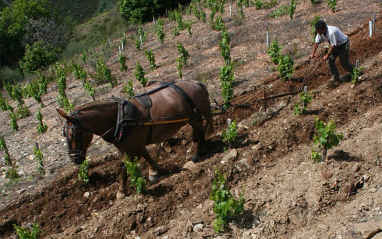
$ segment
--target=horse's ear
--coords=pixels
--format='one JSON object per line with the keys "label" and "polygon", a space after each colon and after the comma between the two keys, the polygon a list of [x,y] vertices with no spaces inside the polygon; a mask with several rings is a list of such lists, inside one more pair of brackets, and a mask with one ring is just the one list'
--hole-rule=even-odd
{"label": "horse's ear", "polygon": [[66,113],[60,109],[58,108],[56,108],[57,111],[60,115],[62,117],[69,121],[73,121],[71,120],[72,118],[71,117],[66,114],[68,113]]}

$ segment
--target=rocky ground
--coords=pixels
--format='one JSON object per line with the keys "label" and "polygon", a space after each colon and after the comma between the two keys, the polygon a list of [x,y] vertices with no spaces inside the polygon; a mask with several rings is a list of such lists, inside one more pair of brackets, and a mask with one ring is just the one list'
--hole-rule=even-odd
{"label": "rocky ground", "polygon": [[[137,196],[132,188],[129,196],[122,200],[115,200],[122,157],[113,146],[100,139],[88,150],[90,183],[86,184],[78,179],[78,168],[67,159],[66,145],[62,133],[63,122],[56,112],[58,95],[55,84],[49,85],[49,93],[42,98],[46,106],[40,109],[49,130],[40,136],[36,132],[37,121],[35,114],[40,107],[33,99],[25,100],[33,115],[18,121],[20,129],[16,132],[10,131],[8,113],[0,113],[0,128],[12,157],[16,161],[22,178],[18,183],[12,183],[2,175],[0,183],[2,194],[0,201],[0,236],[6,238],[17,238],[12,224],[26,225],[36,222],[40,224],[43,238],[283,238],[382,238],[381,140],[382,124],[382,25],[380,1],[338,1],[338,12],[332,13],[325,1],[313,7],[308,0],[298,4],[294,19],[286,15],[276,19],[266,17],[274,10],[257,10],[252,6],[244,10],[245,19],[237,19],[237,8],[233,8],[235,17],[229,18],[229,4],[223,17],[231,38],[231,53],[235,63],[235,99],[231,108],[225,114],[214,117],[215,133],[208,138],[209,153],[202,161],[195,164],[189,162],[195,146],[191,140],[190,126],[186,126],[172,139],[159,145],[148,146],[150,152],[166,172],[157,184],[148,184],[147,193]],[[148,23],[144,28],[148,35],[144,47],[154,52],[158,68],[150,72],[144,53],[134,48],[134,41],[130,39],[124,53],[127,57],[129,70],[121,74],[117,60],[117,45],[120,39],[113,41],[115,47],[107,64],[119,78],[119,85],[111,90],[106,85],[98,87],[97,100],[113,95],[124,97],[122,90],[128,79],[134,79],[135,61],[139,60],[147,73],[151,88],[157,87],[157,81],[168,81],[177,78],[176,63],[176,43],[181,42],[190,54],[189,65],[183,69],[184,79],[196,79],[205,83],[212,97],[221,103],[219,75],[219,67],[224,64],[217,45],[221,35],[206,23],[194,23],[191,38],[186,31],[175,37],[170,33],[176,24],[165,19],[166,41],[161,45]],[[349,36],[351,43],[351,61],[359,60],[365,71],[356,85],[345,82],[336,87],[328,86],[329,73],[324,63],[315,71],[307,84],[313,99],[307,114],[300,116],[293,115],[293,107],[299,96],[285,96],[259,103],[258,99],[300,89],[308,71],[315,68],[319,57],[308,65],[304,64],[312,48],[309,23],[316,13],[329,24],[337,26]],[[224,173],[233,194],[238,196],[244,188],[245,212],[231,223],[228,229],[219,235],[215,235],[212,224],[215,217],[213,202],[209,199],[215,167]],[[311,158],[313,143],[315,116],[325,121],[335,120],[337,132],[345,134],[340,145],[328,151],[328,161],[315,164]],[[283,46],[283,52],[293,55],[297,68],[291,81],[281,82],[265,50],[266,23],[272,40],[275,36]],[[238,119],[239,134],[230,151],[224,152],[221,131],[226,128],[226,118]],[[67,96],[77,105],[90,101],[81,84],[69,74]],[[46,174],[43,178],[38,175],[32,149],[36,141],[43,152]],[[374,12],[377,17],[375,33],[369,38],[368,22]],[[141,160],[144,177],[148,180],[147,163]],[[134,80],[135,92],[146,91]],[[286,5],[290,1],[279,1]]]}

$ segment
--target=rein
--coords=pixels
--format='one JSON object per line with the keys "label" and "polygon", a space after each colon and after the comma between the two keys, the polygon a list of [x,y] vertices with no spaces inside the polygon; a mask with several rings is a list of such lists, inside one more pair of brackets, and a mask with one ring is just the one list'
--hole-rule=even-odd
{"label": "rein", "polygon": [[[68,132],[71,128],[74,133],[74,140],[81,145],[83,145],[83,131],[86,131],[92,134],[96,134],[93,131],[84,127],[83,126],[82,122],[78,115],[79,111],[77,109],[77,111],[70,113],[68,116],[74,117],[77,122],[78,122],[79,126],[72,125],[68,125],[68,121],[66,121],[66,123],[64,127],[64,135],[66,136],[66,140],[68,147],[68,153],[69,155],[78,156],[85,156],[84,151],[82,148],[77,150],[71,148],[68,137]],[[185,122],[189,120],[189,118],[183,118],[179,119],[169,120],[160,121],[148,122],[131,125],[129,126],[146,126],[159,125],[177,123]],[[88,147],[89,147],[105,136],[110,132],[117,127],[117,124],[116,124],[108,130],[90,143]],[[77,134],[81,133],[81,135],[76,136],[78,135]]]}
{"label": "rein", "polygon": [[[81,133],[81,136],[78,137],[81,142],[78,144],[83,146],[83,131],[86,131],[92,134],[96,134],[93,131],[88,129],[84,127],[83,126],[82,122],[78,115],[79,111],[77,109],[76,111],[69,114],[68,116],[74,117],[77,122],[78,122],[79,126],[72,125],[68,125],[68,121],[66,121],[63,131],[64,134],[66,138],[66,142],[68,146],[68,153],[69,155],[78,156],[85,156],[84,151],[82,148],[77,150],[71,148],[68,137],[68,132],[71,128],[74,134],[74,139],[77,143],[77,133]],[[90,143],[88,147],[89,147],[99,140],[99,139],[103,137],[116,127],[116,125],[113,126],[113,127],[108,130],[102,135],[97,138],[97,139]]]}

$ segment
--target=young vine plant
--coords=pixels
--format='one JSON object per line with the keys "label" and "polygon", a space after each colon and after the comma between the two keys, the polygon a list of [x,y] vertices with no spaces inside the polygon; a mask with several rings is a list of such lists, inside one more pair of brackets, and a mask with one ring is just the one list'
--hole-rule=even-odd
{"label": "young vine plant", "polygon": [[124,91],[126,94],[128,99],[129,99],[133,98],[135,94],[134,92],[133,83],[132,79],[131,78],[128,82],[127,86],[124,86]]}
{"label": "young vine plant", "polygon": [[37,164],[37,168],[38,172],[42,175],[45,175],[45,167],[44,169],[42,158],[43,160],[43,155],[41,151],[37,146],[36,144],[33,149],[33,154],[35,155],[35,159],[36,159],[38,166]]}
{"label": "young vine plant", "polygon": [[140,169],[140,165],[137,162],[137,158],[133,159],[135,160],[130,160],[130,158],[126,155],[125,157],[124,164],[126,168],[127,172],[127,174],[130,178],[131,186],[132,186],[136,189],[136,193],[138,194],[142,194],[146,189],[146,183],[143,177],[142,176]]}
{"label": "young vine plant", "polygon": [[38,133],[41,134],[47,131],[48,126],[45,124],[43,124],[43,117],[39,109],[38,112],[37,111],[36,116],[38,120],[38,124],[36,128]]}
{"label": "young vine plant", "polygon": [[89,182],[88,171],[88,165],[89,163],[87,159],[86,159],[80,164],[79,169],[78,178],[84,182],[87,183]]}
{"label": "young vine plant", "polygon": [[214,203],[214,208],[213,210],[216,214],[216,218],[213,222],[213,225],[215,233],[220,233],[224,228],[234,217],[238,215],[244,211],[244,206],[245,200],[243,196],[244,192],[240,194],[237,201],[234,196],[230,193],[229,189],[226,183],[226,179],[222,173],[220,173],[218,169],[215,169],[215,177],[213,181],[212,187],[212,191],[210,197],[210,198]]}
{"label": "young vine plant", "polygon": [[145,87],[146,87],[148,82],[148,78],[145,77],[145,73],[142,67],[139,62],[140,61],[136,61],[135,74],[136,79]]}
{"label": "young vine plant", "polygon": [[326,124],[317,117],[315,119],[315,125],[316,133],[314,136],[314,144],[317,145],[319,150],[317,151],[313,149],[312,152],[312,159],[316,162],[326,161],[327,150],[339,145],[340,140],[344,139],[343,138],[343,134],[336,134],[336,129],[335,131],[336,126],[334,122],[335,121],[330,121]]}
{"label": "young vine plant", "polygon": [[[308,108],[310,105],[312,99],[311,94],[310,92],[306,93],[303,91],[299,93],[300,98],[299,99],[300,102],[295,102],[294,107],[294,115],[301,115],[305,112],[306,112]],[[301,105],[302,103],[302,107]]]}
{"label": "young vine plant", "polygon": [[228,148],[229,148],[231,144],[235,141],[238,134],[237,128],[237,124],[236,120],[235,120],[231,122],[228,128],[228,130],[223,130],[222,135],[223,142],[227,145],[224,147],[224,151],[226,151],[228,146]]}

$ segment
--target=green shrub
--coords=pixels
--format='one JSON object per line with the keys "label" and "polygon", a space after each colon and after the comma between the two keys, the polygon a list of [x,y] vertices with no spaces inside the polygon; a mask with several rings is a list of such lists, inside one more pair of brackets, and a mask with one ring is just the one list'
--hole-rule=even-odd
{"label": "green shrub", "polygon": [[290,19],[293,19],[294,13],[297,6],[297,0],[291,0],[291,2],[288,10],[289,12]]}
{"label": "green shrub", "polygon": [[27,106],[23,105],[22,106],[18,106],[16,113],[16,117],[19,119],[21,119],[25,118],[31,114],[29,108]]}
{"label": "green shrub", "polygon": [[126,94],[128,99],[129,99],[133,98],[135,94],[134,91],[132,79],[131,78],[128,82],[128,85],[126,86],[124,86],[124,91]]}
{"label": "green shrub", "polygon": [[154,53],[150,50],[145,50],[145,54],[149,63],[150,69],[153,70],[157,68],[157,65],[155,63],[155,58]]}
{"label": "green shrub", "polygon": [[8,151],[6,143],[4,139],[3,140],[3,136],[1,136],[0,139],[0,150],[3,151],[4,151],[4,160],[6,165],[12,165],[12,161]]}
{"label": "green shrub", "polygon": [[36,223],[34,223],[31,227],[31,229],[29,229],[23,228],[14,224],[15,225],[13,225],[16,231],[16,232],[20,239],[38,239],[41,232],[39,225]]}
{"label": "green shrub", "polygon": [[2,81],[3,82],[9,83],[10,82],[19,82],[23,80],[23,76],[21,70],[18,68],[13,68],[5,66],[0,68],[0,78]]}
{"label": "green shrub", "polygon": [[137,24],[152,20],[152,16],[155,14],[159,14],[165,10],[170,8],[171,1],[163,0],[155,1],[157,0],[118,0],[118,7],[120,15],[130,23]]}
{"label": "green shrub", "polygon": [[148,80],[145,76],[145,73],[141,65],[140,65],[138,61],[136,63],[135,72],[135,76],[138,81],[145,87],[147,86]]}
{"label": "green shrub", "polygon": [[136,193],[139,194],[143,193],[145,191],[146,187],[146,183],[143,177],[142,176],[140,169],[140,165],[137,162],[137,158],[133,160],[129,160],[131,159],[126,155],[125,157],[124,164],[126,168],[128,177],[130,177],[130,181],[131,185],[132,186],[136,189]]}
{"label": "green shrub", "polygon": [[182,61],[183,62],[180,57],[178,58],[176,58],[177,64],[178,77],[181,79],[182,79],[182,71],[183,65]]}
{"label": "green shrub", "polygon": [[223,142],[226,144],[226,148],[225,146],[224,151],[226,151],[228,145],[229,148],[230,146],[230,144],[235,141],[236,138],[238,134],[237,129],[237,124],[236,120],[235,120],[230,123],[228,130],[223,130],[222,135]]}
{"label": "green shrub", "polygon": [[222,173],[220,173],[218,169],[215,169],[215,177],[213,181],[212,187],[212,191],[210,197],[210,198],[214,203],[214,209],[213,209],[216,214],[216,218],[213,223],[213,226],[216,233],[220,233],[222,231],[223,227],[227,225],[234,217],[238,215],[244,211],[244,206],[245,200],[243,197],[243,193],[239,195],[239,199],[237,201],[234,197],[230,192],[228,187],[226,183],[226,179]]}
{"label": "green shrub", "polygon": [[351,82],[352,84],[356,84],[356,83],[358,79],[361,75],[364,68],[362,67],[354,67],[353,69]]}
{"label": "green shrub", "polygon": [[255,6],[256,10],[260,10],[263,6],[263,1],[259,0],[255,0],[255,1],[251,3]]}
{"label": "green shrub", "polygon": [[12,111],[14,110],[10,111],[9,116],[10,120],[10,124],[11,128],[13,131],[17,131],[19,128],[19,127],[17,123],[17,117],[15,113]]}
{"label": "green shrub", "polygon": [[225,30],[221,32],[221,40],[219,43],[219,48],[221,52],[221,54],[223,58],[226,65],[230,65],[231,61],[230,50],[230,38],[228,34],[227,30]]}
{"label": "green shrub", "polygon": [[118,61],[120,64],[120,71],[127,71],[128,68],[127,67],[126,63],[127,59],[122,53],[121,51],[118,56]]}
{"label": "green shrub", "polygon": [[320,20],[320,16],[316,14],[315,15],[314,19],[310,22],[311,30],[312,31],[310,31],[313,38],[313,42],[315,42],[315,37],[316,39],[317,32],[315,28],[315,24]]}
{"label": "green shrub", "polygon": [[321,152],[314,150],[312,150],[312,159],[316,162],[325,161],[326,159],[327,150],[339,145],[340,140],[344,139],[343,138],[343,134],[336,134],[336,129],[335,131],[336,126],[334,122],[335,121],[330,121],[326,124],[317,117],[315,119],[315,126],[316,132],[314,136],[314,144],[319,146],[318,147],[320,151],[321,149]]}
{"label": "green shrub", "polygon": [[232,98],[233,94],[234,71],[232,64],[231,64],[229,65],[228,65],[220,67],[220,71],[219,76],[221,84],[222,90],[222,94],[224,101],[224,107],[227,108],[230,106],[230,102]]}
{"label": "green shrub", "polygon": [[10,109],[10,106],[8,102],[6,101],[0,91],[0,109],[1,107],[2,111],[6,111]]}
{"label": "green shrub", "polygon": [[96,65],[96,70],[95,77],[97,84],[101,84],[101,83],[105,82],[109,83],[110,88],[114,88],[117,84],[117,80],[112,76],[110,68],[106,66],[106,65],[102,59],[100,58],[99,58]]}
{"label": "green shrub", "polygon": [[290,55],[286,55],[288,56],[280,56],[278,66],[279,77],[280,77],[282,81],[287,81],[291,78],[294,71],[295,71],[294,62]]}
{"label": "green shrub", "polygon": [[12,164],[10,168],[7,169],[5,176],[12,181],[17,182],[19,180],[20,176],[17,169],[18,168],[17,165],[13,164]]}
{"label": "green shrub", "polygon": [[157,36],[159,40],[159,41],[163,43],[164,41],[165,33],[163,29],[164,25],[164,21],[163,18],[161,18],[157,20],[156,25],[156,30]]}
{"label": "green shrub", "polygon": [[[294,107],[294,115],[302,115],[307,109],[310,104],[311,100],[312,100],[311,95],[309,92],[306,95],[304,91],[303,91],[299,93],[300,97],[300,99],[299,97],[300,102],[295,102]],[[301,108],[301,104],[303,105]]]}
{"label": "green shrub", "polygon": [[78,178],[82,180],[83,182],[87,183],[89,182],[88,171],[88,164],[89,164],[88,160],[85,159],[80,165],[79,167],[79,171]]}
{"label": "green shrub", "polygon": [[44,107],[44,105],[41,98],[43,95],[47,93],[47,82],[46,77],[40,74],[38,74],[38,78],[33,80],[26,85],[24,89],[29,93],[26,93],[30,96],[31,96],[39,103],[41,107]]}
{"label": "green shrub", "polygon": [[36,159],[38,166],[37,164],[37,168],[38,172],[42,175],[45,175],[45,167],[44,169],[42,158],[43,160],[43,155],[41,151],[36,144],[33,149],[33,154],[35,155],[35,159]]}
{"label": "green shrub", "polygon": [[182,65],[187,65],[187,61],[190,56],[188,52],[184,47],[182,44],[178,43],[176,44],[177,48],[180,55],[180,60],[182,61]]}
{"label": "green shrub", "polygon": [[310,0],[312,6],[313,5],[314,6],[318,4],[319,2],[320,4],[320,0]]}
{"label": "green shrub", "polygon": [[48,127],[46,124],[43,124],[43,117],[39,109],[36,115],[37,120],[38,118],[38,124],[36,128],[38,133],[41,134],[45,132],[46,132],[46,131]]}
{"label": "green shrub", "polygon": [[271,0],[270,2],[264,1],[263,4],[263,8],[266,9],[270,9],[274,7],[278,4],[278,0]]}
{"label": "green shrub", "polygon": [[276,37],[274,39],[269,47],[267,51],[269,56],[271,57],[271,59],[272,63],[277,64],[279,63],[280,53],[282,49],[282,48],[279,44]]}
{"label": "green shrub", "polygon": [[58,59],[58,56],[54,53],[53,48],[50,44],[44,43],[41,40],[34,43],[33,42],[33,46],[26,45],[26,51],[22,61],[20,61],[20,66],[26,73],[30,73],[38,70],[43,69],[53,63]]}
{"label": "green shrub", "polygon": [[282,16],[287,14],[289,10],[289,7],[286,5],[284,4],[282,5],[278,8],[271,14],[267,17],[271,18],[275,18],[276,19]]}
{"label": "green shrub", "polygon": [[328,0],[327,5],[328,3],[328,5],[334,14],[336,11],[337,0]]}

